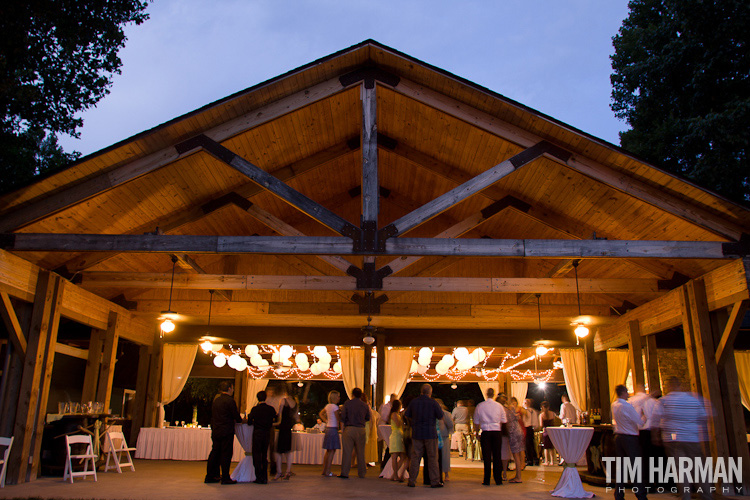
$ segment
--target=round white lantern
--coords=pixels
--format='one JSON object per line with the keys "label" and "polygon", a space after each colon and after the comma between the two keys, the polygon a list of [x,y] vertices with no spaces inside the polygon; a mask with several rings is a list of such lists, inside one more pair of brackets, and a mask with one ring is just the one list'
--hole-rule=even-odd
{"label": "round white lantern", "polygon": [[324,355],[319,356],[319,362],[327,365],[328,364],[332,361],[332,357],[331,357],[330,353],[326,352],[322,354]]}
{"label": "round white lantern", "polygon": [[238,371],[243,371],[247,369],[248,365],[246,359],[242,357],[240,357],[236,367],[234,368]]}
{"label": "round white lantern", "polygon": [[307,371],[310,367],[309,362],[305,360],[304,363],[298,363],[297,366],[298,370],[303,371]]}
{"label": "round white lantern", "polygon": [[240,360],[242,359],[239,355],[235,354],[232,354],[228,359],[227,361],[228,365],[232,368],[237,369],[237,366],[239,366],[241,362]]}
{"label": "round white lantern", "polygon": [[326,352],[327,354],[327,350],[325,346],[315,346],[313,349],[313,353],[317,358],[321,358]]}
{"label": "round white lantern", "polygon": [[339,373],[343,372],[342,371],[342,367],[340,361],[336,361],[338,362],[334,363],[333,368],[334,372]]}
{"label": "round white lantern", "polygon": [[250,359],[250,363],[254,366],[260,366],[263,360],[263,358],[258,354],[254,354]]}
{"label": "round white lantern", "polygon": [[274,364],[279,362],[280,358],[280,356],[279,352],[275,351],[272,353],[272,357],[271,359]]}
{"label": "round white lantern", "polygon": [[469,353],[467,348],[463,347],[459,347],[455,349],[454,354],[455,358],[460,361],[464,360],[465,358],[469,356]]}
{"label": "round white lantern", "polygon": [[438,364],[435,369],[436,369],[436,372],[440,375],[445,375],[443,374],[447,373],[448,369],[444,364],[438,363]]}
{"label": "round white lantern", "polygon": [[259,354],[259,349],[257,345],[247,345],[245,349],[245,353],[248,357],[252,359],[254,356]]}
{"label": "round white lantern", "polygon": [[295,363],[296,363],[298,367],[309,363],[307,355],[304,353],[297,353],[295,357]]}
{"label": "round white lantern", "polygon": [[262,358],[258,366],[262,368],[265,367],[269,366],[269,364],[268,360]]}
{"label": "round white lantern", "polygon": [[475,349],[472,351],[471,356],[476,365],[477,364],[483,362],[486,358],[486,353],[482,347]]}
{"label": "round white lantern", "polygon": [[431,358],[433,353],[431,349],[427,347],[422,347],[419,352],[419,357],[422,358]]}
{"label": "round white lantern", "polygon": [[423,365],[419,365],[417,371],[419,374],[423,374],[426,373],[427,369],[427,367]]}
{"label": "round white lantern", "polygon": [[421,357],[421,355],[418,359],[418,364],[425,367],[429,366],[431,361],[431,358],[427,357]]}
{"label": "round white lantern", "polygon": [[282,360],[284,360],[288,359],[292,356],[293,352],[293,348],[291,346],[287,345],[282,345],[279,350],[279,353]]}
{"label": "round white lantern", "polygon": [[455,359],[453,355],[449,354],[447,354],[442,357],[441,362],[443,362],[449,367],[450,367],[455,363]]}
{"label": "round white lantern", "polygon": [[213,363],[216,367],[221,368],[225,366],[227,362],[227,357],[223,354],[218,354],[213,358]]}
{"label": "round white lantern", "polygon": [[410,373],[412,373],[417,372],[420,365],[414,360],[412,360],[411,364]]}
{"label": "round white lantern", "polygon": [[318,364],[316,363],[310,367],[310,369],[311,373],[315,376],[319,375],[321,372],[321,370]]}

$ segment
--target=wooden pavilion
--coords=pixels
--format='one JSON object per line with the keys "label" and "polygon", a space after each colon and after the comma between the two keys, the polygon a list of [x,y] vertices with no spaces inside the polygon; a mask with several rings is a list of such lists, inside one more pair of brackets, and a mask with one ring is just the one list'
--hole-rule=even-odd
{"label": "wooden pavilion", "polygon": [[[733,350],[748,303],[750,210],[646,163],[623,150],[482,87],[378,43],[368,40],[131,137],[0,198],[0,306],[8,333],[3,370],[1,435],[15,435],[10,481],[35,479],[55,351],[88,359],[82,399],[109,402],[118,340],[140,345],[135,427],[154,425],[162,342],[197,342],[206,332],[210,290],[214,290],[210,334],[240,343],[362,345],[362,328],[370,312],[380,354],[389,346],[473,346],[528,347],[541,338],[557,346],[576,345],[572,324],[583,320],[595,333],[582,342],[586,352],[589,407],[608,408],[606,349],[628,346],[635,381],[659,387],[656,334],[684,339],[690,386],[714,404],[712,452],[719,456],[742,456],[750,466]],[[61,317],[93,329],[87,347],[73,347],[57,339]],[[160,338],[157,318],[168,308],[180,314],[175,331]],[[543,326],[538,331],[537,293]]]}

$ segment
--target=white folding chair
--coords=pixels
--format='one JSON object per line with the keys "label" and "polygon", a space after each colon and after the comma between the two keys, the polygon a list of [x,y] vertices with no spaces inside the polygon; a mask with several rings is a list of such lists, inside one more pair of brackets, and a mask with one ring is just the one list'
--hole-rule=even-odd
{"label": "white folding chair", "polygon": [[[134,472],[135,469],[130,452],[136,450],[136,448],[129,448],[122,432],[112,431],[106,432],[107,455],[104,472],[108,471],[111,468],[116,469],[118,473],[122,473],[122,467],[130,467]],[[110,467],[110,460],[114,463]]]}
{"label": "white folding chair", "polygon": [[[69,479],[72,484],[75,477],[84,477],[92,474],[97,482],[96,465],[97,455],[93,453],[92,441],[90,435],[66,435],[67,457],[64,472],[63,480],[65,481]],[[70,446],[75,444],[85,445],[85,450],[83,454],[73,454]],[[73,459],[77,459],[82,462],[84,467],[83,471],[73,471],[72,462]],[[88,469],[89,461],[91,464],[91,470]]]}
{"label": "white folding chair", "polygon": [[8,459],[10,453],[14,438],[12,437],[8,438],[0,437],[0,447],[5,447],[2,460],[0,460],[0,464],[1,468],[0,473],[0,488],[4,488],[5,484],[6,470]]}

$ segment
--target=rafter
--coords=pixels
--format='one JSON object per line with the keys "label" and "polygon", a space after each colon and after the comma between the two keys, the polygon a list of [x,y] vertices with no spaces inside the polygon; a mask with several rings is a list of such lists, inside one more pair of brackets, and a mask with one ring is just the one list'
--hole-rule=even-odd
{"label": "rafter", "polygon": [[[184,254],[175,254],[174,256],[177,260],[177,264],[183,269],[189,272],[192,272],[203,275],[208,274],[191,256]],[[215,294],[231,302],[232,298],[230,291],[216,289]]]}

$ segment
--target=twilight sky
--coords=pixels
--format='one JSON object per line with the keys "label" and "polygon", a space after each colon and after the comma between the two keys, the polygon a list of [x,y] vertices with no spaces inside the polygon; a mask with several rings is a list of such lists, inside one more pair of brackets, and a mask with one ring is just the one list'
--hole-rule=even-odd
{"label": "twilight sky", "polygon": [[369,38],[483,86],[609,142],[619,144],[618,132],[627,128],[610,110],[611,37],[615,35],[627,13],[627,0],[413,0],[345,1],[323,0],[158,0],[148,8],[151,18],[142,25],[127,27],[128,42],[120,54],[123,61],[122,75],[115,76],[110,94],[83,115],[84,123],[79,140],[64,136],[59,139],[66,151],[77,150],[86,155],[238,91]]}

